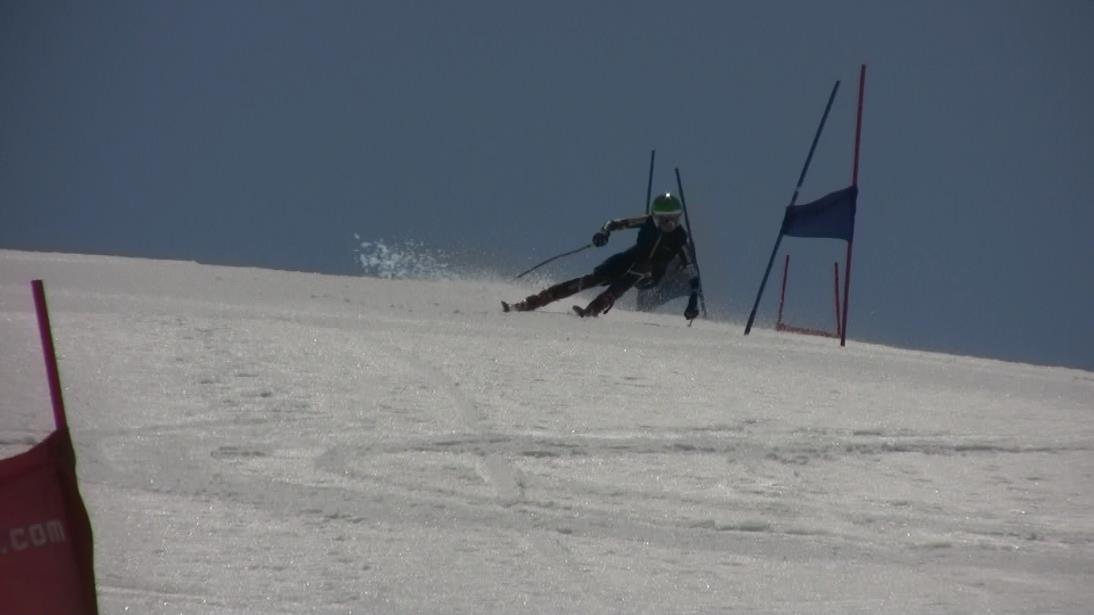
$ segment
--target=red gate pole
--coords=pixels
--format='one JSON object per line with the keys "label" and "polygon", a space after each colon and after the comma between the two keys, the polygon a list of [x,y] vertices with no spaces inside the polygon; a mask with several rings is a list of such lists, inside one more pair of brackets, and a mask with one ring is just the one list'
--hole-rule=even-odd
{"label": "red gate pole", "polygon": [[835,305],[836,327],[836,335],[841,336],[842,325],[841,322],[841,310],[839,292],[839,284],[838,261],[834,262],[834,283]]}
{"label": "red gate pole", "polygon": [[51,330],[50,322],[42,280],[32,280],[32,286],[45,362],[56,430],[68,429],[56,356]]}

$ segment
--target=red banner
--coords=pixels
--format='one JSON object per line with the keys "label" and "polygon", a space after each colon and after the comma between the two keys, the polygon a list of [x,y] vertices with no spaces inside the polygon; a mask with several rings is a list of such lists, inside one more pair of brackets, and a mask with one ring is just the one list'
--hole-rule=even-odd
{"label": "red banner", "polygon": [[15,615],[93,615],[98,614],[93,565],[93,541],[89,519],[78,489],[75,471],[75,457],[68,430],[62,427],[27,452],[0,461],[0,612]]}

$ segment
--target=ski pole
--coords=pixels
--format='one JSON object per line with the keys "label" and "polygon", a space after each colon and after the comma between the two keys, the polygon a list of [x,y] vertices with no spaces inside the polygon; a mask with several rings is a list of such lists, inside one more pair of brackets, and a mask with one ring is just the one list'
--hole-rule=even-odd
{"label": "ski pole", "polygon": [[518,279],[531,272],[553,261],[566,256],[571,255],[594,246],[591,242],[576,249],[557,255],[546,260],[515,276],[514,279]]}

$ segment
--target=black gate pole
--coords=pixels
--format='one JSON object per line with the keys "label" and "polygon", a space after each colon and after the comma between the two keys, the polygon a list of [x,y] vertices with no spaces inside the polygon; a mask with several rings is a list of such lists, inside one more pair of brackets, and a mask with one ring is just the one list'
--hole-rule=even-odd
{"label": "black gate pole", "polygon": [[654,172],[655,158],[656,149],[651,149],[647,186],[646,199],[644,209],[647,215],[651,213],[652,184]]}
{"label": "black gate pole", "polygon": [[695,245],[689,219],[688,210],[679,168],[675,168],[677,185],[683,210],[685,224],[688,235],[688,247],[690,251],[690,258],[696,269],[696,276],[699,280],[699,287],[698,292],[700,301],[700,305],[703,318],[707,318],[707,312],[705,306],[705,299],[703,289],[701,274],[699,270]]}

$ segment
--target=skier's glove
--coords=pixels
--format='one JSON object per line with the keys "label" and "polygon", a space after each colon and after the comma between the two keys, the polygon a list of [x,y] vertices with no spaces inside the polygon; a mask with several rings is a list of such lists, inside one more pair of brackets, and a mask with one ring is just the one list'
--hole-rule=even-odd
{"label": "skier's glove", "polygon": [[700,314],[697,305],[697,294],[693,292],[690,296],[684,315],[687,320],[693,320]]}
{"label": "skier's glove", "polygon": [[608,243],[609,235],[607,231],[602,230],[595,233],[592,238],[592,242],[594,246],[598,247],[602,247]]}

